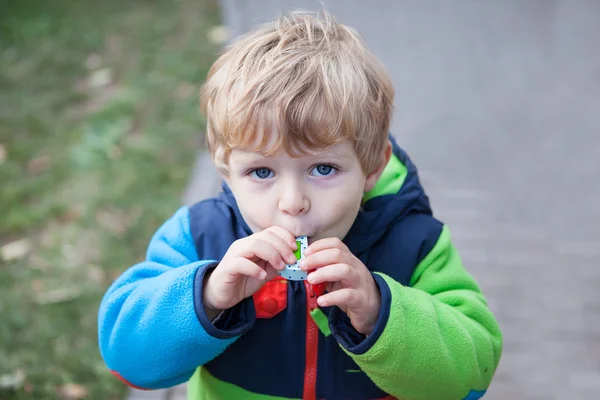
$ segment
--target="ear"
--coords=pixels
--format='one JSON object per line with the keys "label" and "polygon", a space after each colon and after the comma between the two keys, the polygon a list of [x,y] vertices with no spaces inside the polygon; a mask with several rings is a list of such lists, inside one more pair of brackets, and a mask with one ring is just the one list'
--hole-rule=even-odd
{"label": "ear", "polygon": [[371,173],[366,176],[365,184],[363,192],[368,192],[372,190],[375,186],[381,175],[383,171],[387,165],[391,157],[392,153],[392,146],[391,141],[387,140],[382,157],[380,164]]}

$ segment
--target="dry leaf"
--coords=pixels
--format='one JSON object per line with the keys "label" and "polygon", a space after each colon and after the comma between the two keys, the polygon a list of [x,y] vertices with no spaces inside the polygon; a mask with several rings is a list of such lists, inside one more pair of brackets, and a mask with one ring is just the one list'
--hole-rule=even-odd
{"label": "dry leaf", "polygon": [[91,75],[90,78],[90,86],[93,88],[101,88],[109,85],[112,81],[112,71],[108,68],[105,68],[94,71]]}
{"label": "dry leaf", "polygon": [[16,389],[21,388],[25,379],[25,374],[22,370],[18,369],[11,374],[0,375],[0,389]]}
{"label": "dry leaf", "polygon": [[224,43],[229,39],[230,35],[229,29],[224,25],[219,25],[210,29],[207,35],[209,40],[214,44],[220,45],[220,44]]}
{"label": "dry leaf", "polygon": [[101,210],[96,213],[96,220],[99,225],[106,230],[118,236],[122,235],[126,231],[127,227],[127,218],[122,212],[116,211],[112,212]]}
{"label": "dry leaf", "polygon": [[97,266],[91,265],[89,265],[87,270],[87,274],[89,279],[93,282],[97,284],[102,284],[105,282],[106,278],[106,274],[104,270]]}
{"label": "dry leaf", "polygon": [[40,279],[35,279],[31,281],[31,285],[32,289],[35,293],[39,293],[43,291],[45,288],[45,281],[44,281]]}
{"label": "dry leaf", "polygon": [[32,248],[31,242],[28,238],[24,238],[19,240],[9,243],[5,245],[0,248],[0,255],[2,259],[6,261],[10,261],[23,258],[29,253]]}
{"label": "dry leaf", "polygon": [[46,155],[42,155],[31,160],[28,165],[27,170],[30,175],[36,175],[47,171],[50,166],[51,160],[50,156]]}
{"label": "dry leaf", "polygon": [[41,305],[52,304],[60,303],[70,301],[82,295],[81,290],[76,288],[63,288],[41,293],[36,296],[36,302]]}
{"label": "dry leaf", "polygon": [[0,144],[0,165],[4,163],[7,157],[7,151],[4,145],[2,144]]}
{"label": "dry leaf", "polygon": [[71,222],[76,220],[80,218],[82,213],[80,209],[71,208],[64,213],[58,217],[61,222]]}
{"label": "dry leaf", "polygon": [[84,387],[80,385],[73,383],[69,383],[59,387],[57,390],[58,394],[67,400],[77,400],[82,399],[88,396],[88,390]]}
{"label": "dry leaf", "polygon": [[94,264],[100,256],[100,249],[97,245],[98,241],[96,232],[89,230],[87,231],[77,230],[77,237],[72,236],[73,232],[63,232],[63,237],[60,247],[61,254],[63,258],[63,262],[61,266],[66,269],[71,268],[80,268],[88,264]]}

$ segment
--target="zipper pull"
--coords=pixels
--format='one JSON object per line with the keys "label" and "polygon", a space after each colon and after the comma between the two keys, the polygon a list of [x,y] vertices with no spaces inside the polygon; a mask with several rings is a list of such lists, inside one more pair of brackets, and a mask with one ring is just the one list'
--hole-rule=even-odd
{"label": "zipper pull", "polygon": [[317,308],[318,308],[317,299],[317,297],[314,289],[313,286],[306,281],[304,281],[305,287],[305,289],[307,293],[307,306],[308,306],[310,310]]}

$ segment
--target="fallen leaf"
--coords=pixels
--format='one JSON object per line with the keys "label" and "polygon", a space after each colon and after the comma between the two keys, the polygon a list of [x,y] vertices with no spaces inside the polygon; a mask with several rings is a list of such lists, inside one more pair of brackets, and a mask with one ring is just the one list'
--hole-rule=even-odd
{"label": "fallen leaf", "polygon": [[27,170],[30,175],[37,175],[46,171],[47,171],[51,164],[51,160],[50,156],[46,155],[42,155],[31,160],[28,164]]}
{"label": "fallen leaf", "polygon": [[31,281],[31,285],[32,289],[35,293],[39,293],[43,291],[45,287],[45,283],[43,280],[39,279],[35,279]]}
{"label": "fallen leaf", "polygon": [[28,238],[24,238],[19,240],[9,243],[5,245],[0,248],[0,255],[2,259],[6,261],[10,261],[23,258],[29,253],[32,247],[31,242]]}
{"label": "fallen leaf", "polygon": [[118,236],[122,235],[126,231],[127,225],[126,227],[127,222],[126,217],[122,213],[117,211],[112,213],[108,211],[102,210],[96,213],[96,220],[99,226],[112,233]]}
{"label": "fallen leaf", "polygon": [[82,399],[88,396],[88,390],[84,387],[78,384],[73,383],[69,383],[59,387],[57,391],[60,396],[67,400],[77,400]]}
{"label": "fallen leaf", "polygon": [[98,211],[95,216],[96,217],[96,221],[100,227],[118,236],[124,234],[141,215],[141,210],[135,208],[130,210],[117,209],[103,210]]}
{"label": "fallen leaf", "polygon": [[98,266],[90,265],[87,270],[87,274],[89,279],[93,282],[97,284],[103,284],[107,278],[104,270]]}
{"label": "fallen leaf", "polygon": [[[76,268],[81,268],[89,264],[96,264],[100,256],[100,249],[98,246],[98,233],[91,230],[79,230],[68,232],[63,232],[59,244],[60,252],[63,258],[61,268],[65,269]],[[76,233],[76,237],[71,236]]]}
{"label": "fallen leaf", "polygon": [[219,25],[210,29],[207,35],[211,43],[219,45],[225,43],[229,39],[230,35],[229,29],[224,25]]}
{"label": "fallen leaf", "polygon": [[5,146],[2,144],[0,144],[0,165],[4,163],[7,157],[7,152]]}
{"label": "fallen leaf", "polygon": [[90,81],[90,86],[93,88],[101,88],[107,86],[111,83],[112,79],[112,71],[108,68],[104,68],[95,71],[91,74]]}
{"label": "fallen leaf", "polygon": [[79,209],[72,208],[72,209],[67,210],[66,212],[59,216],[59,220],[62,222],[72,222],[80,218],[82,213]]}
{"label": "fallen leaf", "polygon": [[70,301],[82,295],[81,290],[76,288],[61,288],[41,293],[36,296],[36,302],[41,305],[52,304],[60,303]]}
{"label": "fallen leaf", "polygon": [[18,369],[12,373],[8,374],[0,375],[0,389],[16,389],[21,388],[25,379],[25,374],[22,370]]}

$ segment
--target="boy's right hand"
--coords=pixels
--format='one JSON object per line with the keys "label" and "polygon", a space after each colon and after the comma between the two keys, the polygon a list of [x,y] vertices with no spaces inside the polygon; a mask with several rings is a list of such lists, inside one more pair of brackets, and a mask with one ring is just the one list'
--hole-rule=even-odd
{"label": "boy's right hand", "polygon": [[219,265],[204,278],[203,301],[205,311],[210,319],[214,318],[220,311],[228,309],[234,306],[244,299],[251,296],[256,292],[268,281],[276,276],[278,271],[284,270],[286,264],[292,264],[296,262],[294,252],[297,248],[295,236],[290,232],[280,227],[274,226],[232,243]]}

